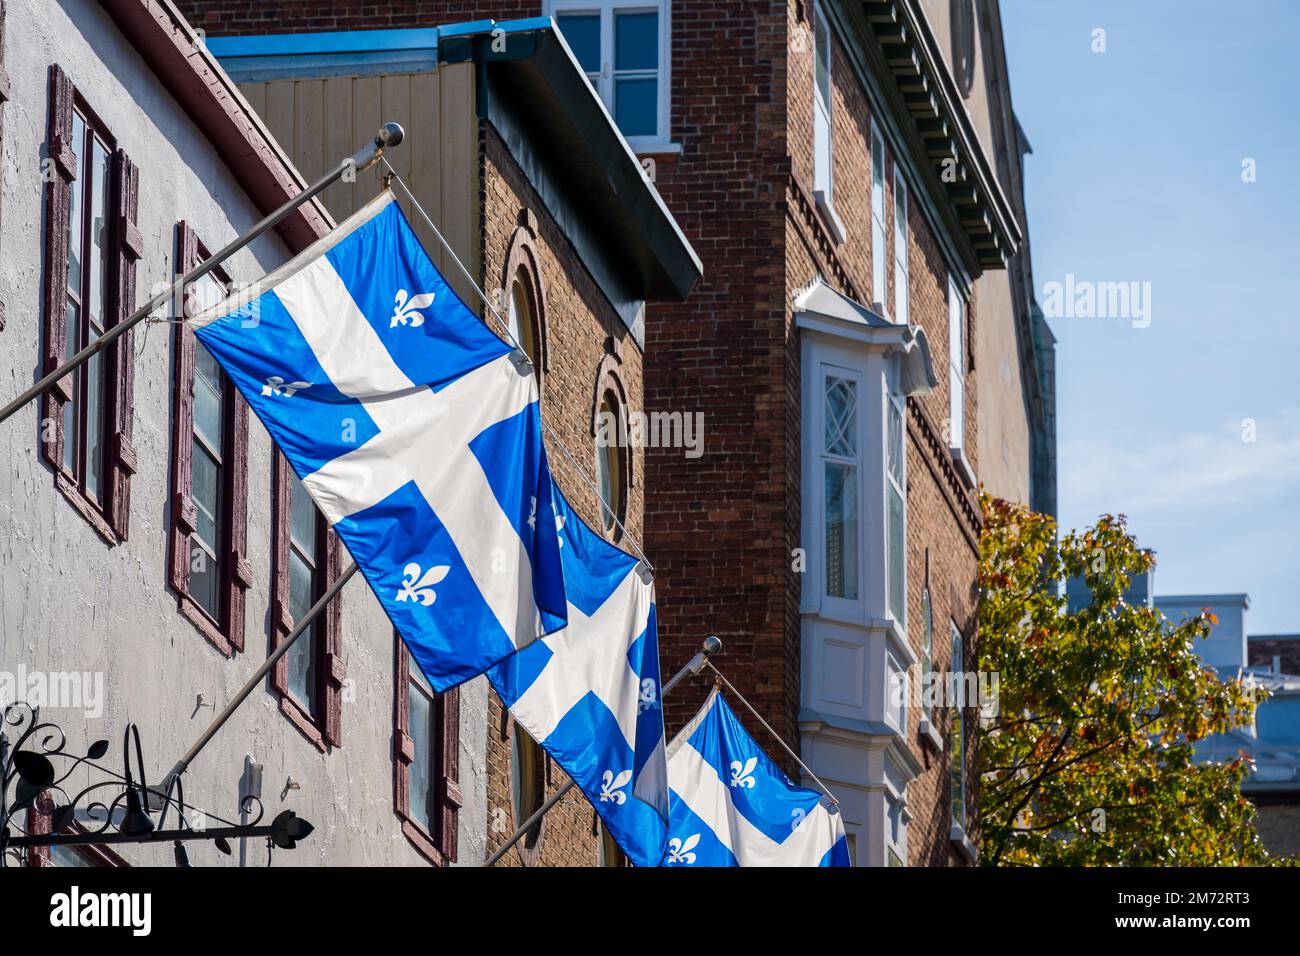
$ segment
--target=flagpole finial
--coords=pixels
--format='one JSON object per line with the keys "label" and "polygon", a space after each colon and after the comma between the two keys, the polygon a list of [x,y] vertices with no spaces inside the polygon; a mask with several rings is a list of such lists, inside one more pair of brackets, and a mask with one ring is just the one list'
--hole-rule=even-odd
{"label": "flagpole finial", "polygon": [[389,121],[381,126],[375,139],[375,145],[382,149],[392,148],[401,144],[404,139],[404,129],[399,123]]}
{"label": "flagpole finial", "polygon": [[706,655],[712,655],[721,652],[723,644],[718,637],[711,635],[704,640],[702,648]]}

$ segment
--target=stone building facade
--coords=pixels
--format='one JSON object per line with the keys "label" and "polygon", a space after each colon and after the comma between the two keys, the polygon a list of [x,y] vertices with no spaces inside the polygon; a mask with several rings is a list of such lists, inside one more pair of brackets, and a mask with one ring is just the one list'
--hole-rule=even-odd
{"label": "stone building facade", "polygon": [[[954,864],[972,861],[979,798],[968,770],[971,711],[924,705],[918,694],[925,674],[973,669],[980,481],[1011,497],[1033,498],[1035,406],[1027,384],[1049,380],[1031,364],[1044,348],[1024,338],[1027,270],[1012,281],[1003,270],[1023,252],[1023,207],[1008,199],[1023,151],[1010,111],[998,32],[981,33],[986,93],[970,108],[954,73],[936,3],[907,0],[660,0],[632,5],[605,0],[453,1],[413,4],[335,3],[326,14],[290,1],[275,5],[276,32],[414,27],[459,17],[554,17],[592,86],[626,136],[703,261],[705,278],[686,304],[655,304],[646,314],[645,407],[652,412],[705,415],[703,454],[692,458],[681,446],[645,449],[645,540],[656,568],[663,667],[670,674],[712,633],[727,647],[718,663],[785,741],[797,748],[838,795],[859,864]],[[188,0],[187,10],[214,35],[269,32],[257,6],[242,0]],[[689,681],[665,703],[670,732],[690,719],[708,688]],[[907,675],[907,705],[893,704],[889,687]]]}

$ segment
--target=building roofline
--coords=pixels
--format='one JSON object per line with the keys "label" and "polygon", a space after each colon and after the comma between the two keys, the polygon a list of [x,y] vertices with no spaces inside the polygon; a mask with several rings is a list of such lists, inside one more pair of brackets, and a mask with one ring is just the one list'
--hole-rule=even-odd
{"label": "building roofline", "polygon": [[[480,20],[437,27],[211,38],[207,44],[237,78],[263,80],[300,74],[304,65],[348,74],[435,69],[438,63],[475,62],[487,80],[478,84],[480,116],[495,110],[490,89],[508,98],[515,90],[527,91],[528,110],[514,112],[515,127],[537,141],[545,140],[549,154],[565,156],[557,165],[617,247],[625,250],[628,272],[637,276],[645,300],[684,300],[704,272],[701,261],[582,70],[551,18],[540,17],[508,21]],[[545,134],[529,125],[543,124]]]}
{"label": "building roofline", "polygon": [[[907,164],[928,197],[928,206],[946,233],[954,239],[954,257],[974,276],[986,268],[1002,268],[1024,240],[1021,228],[980,142],[926,18],[915,0],[835,0],[824,5],[831,8],[862,84],[876,112],[884,114],[880,127],[891,132],[896,157],[902,149],[911,159]],[[941,168],[949,161],[956,181],[945,181]]]}
{"label": "building roofline", "polygon": [[[208,48],[170,0],[99,0],[119,30],[212,145],[246,194],[263,214],[271,212],[305,189],[308,185]],[[335,223],[318,198],[301,206],[275,228],[280,236],[295,253],[328,232]]]}
{"label": "building roofline", "polygon": [[1186,604],[1223,605],[1227,604],[1238,605],[1249,608],[1250,599],[1248,593],[1224,593],[1217,594],[1155,595],[1153,599],[1157,606],[1163,603],[1168,604]]}

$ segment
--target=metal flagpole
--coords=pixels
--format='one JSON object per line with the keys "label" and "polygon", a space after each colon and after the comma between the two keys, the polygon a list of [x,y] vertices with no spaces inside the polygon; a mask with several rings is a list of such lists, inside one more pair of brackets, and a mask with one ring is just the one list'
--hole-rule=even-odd
{"label": "metal flagpole", "polygon": [[236,694],[223,710],[210,724],[186,753],[165,776],[155,792],[159,794],[165,793],[172,780],[183,774],[194,759],[276,664],[287,652],[358,570],[358,566],[354,562],[336,580],[295,626],[292,631],[267,658]]}
{"label": "metal flagpole", "polygon": [[[571,779],[542,804],[485,863],[485,867],[493,866],[497,862],[577,784]],[[688,675],[698,675],[708,663],[709,656],[722,650],[722,642],[715,636],[710,636],[704,641],[700,651],[664,685],[660,696],[661,702],[675,686]]]}
{"label": "metal flagpole", "polygon": [[57,381],[78,368],[152,313],[156,308],[219,265],[235,253],[271,229],[294,211],[340,179],[348,170],[363,171],[379,160],[385,149],[399,145],[405,136],[401,125],[389,122],[382,126],[373,142],[366,145],[322,177],[306,190],[288,201],[246,232],[177,280],[170,288],[156,295],[133,313],[59,367],[45,375],[18,397],[0,409],[0,422],[4,421],[34,398],[40,395]]}
{"label": "metal flagpole", "polygon": [[817,784],[837,808],[839,805],[838,800],[799,756],[781,737],[737,689],[721,673],[710,661],[704,662],[721,682],[726,685],[764,727],[799,765]]}

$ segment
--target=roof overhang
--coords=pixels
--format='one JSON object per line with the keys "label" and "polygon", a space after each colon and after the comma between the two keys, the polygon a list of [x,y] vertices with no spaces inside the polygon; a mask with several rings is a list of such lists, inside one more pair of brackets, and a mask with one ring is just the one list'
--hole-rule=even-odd
{"label": "roof overhang", "polygon": [[549,16],[500,22],[488,19],[426,28],[214,38],[207,41],[229,72],[241,81],[268,80],[304,75],[366,75],[434,69],[440,63],[472,62],[478,65],[477,97],[480,117],[498,117],[508,113],[511,130],[527,140],[529,150],[546,166],[549,180],[569,197],[570,205],[583,209],[604,253],[618,262],[618,271],[643,300],[684,300],[703,273],[701,262]]}
{"label": "roof overhang", "polygon": [[920,327],[893,323],[834,289],[819,279],[795,298],[795,324],[799,328],[851,341],[888,354],[897,354],[900,360],[900,391],[908,396],[927,394],[938,385],[926,334]]}
{"label": "roof overhang", "polygon": [[[120,31],[174,99],[201,130],[249,198],[263,214],[269,213],[307,188],[306,182],[209,50],[170,0],[99,0]],[[328,232],[334,222],[319,200],[314,199],[295,210],[275,229],[293,251],[300,251]]]}
{"label": "roof overhang", "polygon": [[893,141],[895,155],[906,154],[906,164],[927,196],[926,206],[952,241],[950,247],[973,278],[985,269],[1001,269],[1018,249],[1023,238],[1019,224],[986,156],[929,24],[915,0],[833,0],[828,4],[862,83],[875,98],[879,122]]}

